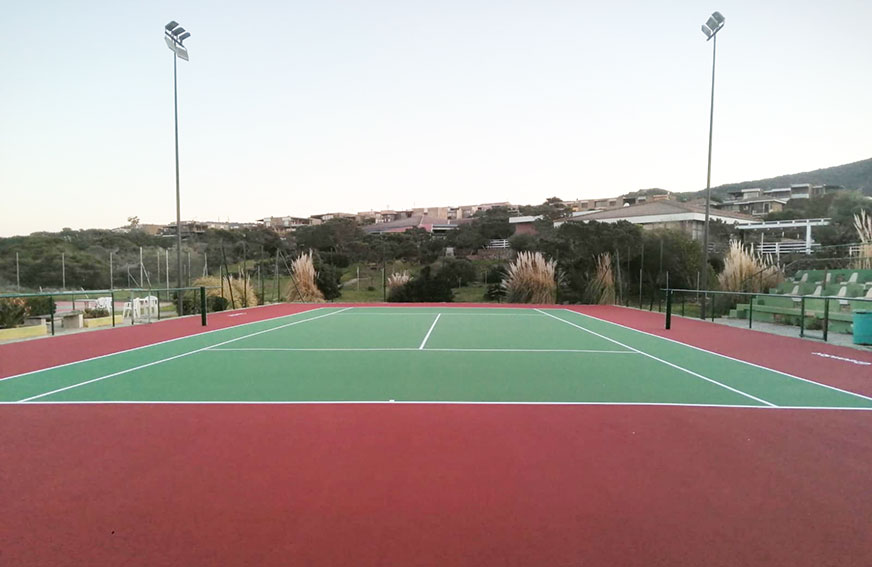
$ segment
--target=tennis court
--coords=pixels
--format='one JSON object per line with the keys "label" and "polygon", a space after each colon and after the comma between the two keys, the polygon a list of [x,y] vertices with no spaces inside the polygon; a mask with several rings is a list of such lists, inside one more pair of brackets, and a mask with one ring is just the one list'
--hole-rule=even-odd
{"label": "tennis court", "polygon": [[103,402],[522,402],[710,405],[743,407],[872,408],[871,398],[714,354],[563,309],[532,309],[343,307],[315,309],[293,315],[194,336],[97,359],[5,379],[0,384],[0,400],[32,402]]}
{"label": "tennis court", "polygon": [[[0,535],[0,561],[7,564],[128,562],[144,564],[465,564],[862,565],[870,554],[872,396],[852,384],[872,375],[863,352],[852,366],[833,355],[807,357],[833,373],[791,372],[789,363],[762,365],[759,356],[737,357],[742,339],[779,352],[805,342],[735,329],[723,330],[731,354],[717,353],[692,338],[710,332],[706,322],[679,320],[672,338],[650,332],[654,316],[623,308],[415,307],[328,305],[166,339],[0,378],[0,436],[8,452],[0,495],[8,504]],[[646,317],[634,328],[620,319]]]}

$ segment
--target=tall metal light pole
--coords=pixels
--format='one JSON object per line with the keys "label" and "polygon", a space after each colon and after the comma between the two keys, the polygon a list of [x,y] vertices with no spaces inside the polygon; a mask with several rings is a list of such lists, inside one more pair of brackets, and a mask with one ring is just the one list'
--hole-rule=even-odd
{"label": "tall metal light pole", "polygon": [[[724,26],[725,19],[719,12],[715,11],[702,26],[702,30],[708,41],[713,39],[712,85],[711,90],[710,123],[708,154],[708,160],[705,213],[703,246],[700,265],[701,270],[702,290],[707,290],[709,223],[711,192],[711,165],[714,97],[717,32]],[[701,318],[706,319],[706,297],[704,293],[701,297]]]}
{"label": "tall metal light pole", "polygon": [[[187,49],[183,45],[183,41],[192,35],[175,21],[171,21],[165,27],[165,40],[167,45],[174,54],[174,107],[176,190],[177,258],[177,287],[182,288],[182,272],[180,206],[178,123],[177,84],[177,61],[180,56],[185,62],[189,60]],[[183,294],[177,291],[178,303],[177,307],[179,316],[183,315]]]}

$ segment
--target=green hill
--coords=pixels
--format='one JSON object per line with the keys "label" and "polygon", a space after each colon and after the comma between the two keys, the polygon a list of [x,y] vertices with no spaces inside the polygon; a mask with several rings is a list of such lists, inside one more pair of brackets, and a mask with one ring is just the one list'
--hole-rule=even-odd
{"label": "green hill", "polygon": [[[727,184],[712,188],[712,196],[724,197],[728,191],[749,188],[759,188],[768,189],[784,187],[788,187],[793,184],[834,185],[841,186],[847,189],[860,189],[864,194],[872,196],[872,158],[860,161],[837,166],[799,173],[783,175],[771,178]],[[679,193],[680,197],[689,198],[704,197],[704,190],[695,192]]]}

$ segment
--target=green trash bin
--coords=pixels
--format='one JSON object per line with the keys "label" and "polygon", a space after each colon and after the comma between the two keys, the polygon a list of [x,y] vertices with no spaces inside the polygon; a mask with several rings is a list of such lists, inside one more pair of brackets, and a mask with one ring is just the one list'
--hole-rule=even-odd
{"label": "green trash bin", "polygon": [[872,310],[857,310],[853,312],[853,340],[854,344],[867,345],[872,345]]}

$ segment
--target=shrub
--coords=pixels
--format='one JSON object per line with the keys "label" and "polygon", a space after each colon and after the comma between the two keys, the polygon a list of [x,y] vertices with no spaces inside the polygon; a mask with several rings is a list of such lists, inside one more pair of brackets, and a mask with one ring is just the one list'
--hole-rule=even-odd
{"label": "shrub", "polygon": [[52,297],[46,296],[39,296],[35,297],[30,297],[26,299],[27,306],[28,306],[30,315],[51,315],[55,313],[56,309],[55,303]]}
{"label": "shrub", "polygon": [[393,289],[404,285],[411,280],[411,276],[406,270],[401,273],[397,272],[390,275],[387,279],[386,284],[389,289]]}
{"label": "shrub", "polygon": [[535,251],[539,244],[538,238],[534,235],[530,234],[515,234],[509,238],[509,243],[512,249],[517,252],[528,251]]}
{"label": "shrub", "polygon": [[447,279],[439,276],[433,276],[431,268],[427,266],[421,270],[420,274],[402,286],[392,289],[388,298],[389,302],[451,302],[453,298],[452,285]]}
{"label": "shrub", "polygon": [[320,252],[319,255],[322,261],[327,264],[340,268],[347,268],[351,264],[349,256],[345,254],[334,252]]}
{"label": "shrub", "polygon": [[[193,314],[200,313],[200,299],[199,292],[186,292],[183,297],[183,308],[185,314]],[[226,310],[230,304],[229,298],[225,298],[218,295],[210,295],[208,289],[206,298],[207,308],[207,312],[216,312]],[[220,289],[215,291],[220,293]]]}
{"label": "shrub", "polygon": [[22,298],[4,298],[0,300],[0,328],[13,328],[22,324],[29,313],[27,302]]}
{"label": "shrub", "polygon": [[[207,310],[222,310],[228,308],[235,308],[250,307],[258,305],[258,300],[256,292],[250,278],[242,279],[242,278],[208,276],[196,279],[193,283],[194,287],[207,287]],[[199,290],[193,290],[185,292],[184,303],[185,313],[198,313],[200,301]],[[215,307],[221,307],[221,309],[215,309]]]}
{"label": "shrub", "polygon": [[489,284],[483,298],[492,301],[501,301],[506,297],[506,292],[501,283]]}
{"label": "shrub", "polygon": [[438,272],[437,276],[445,279],[454,285],[459,287],[474,282],[478,279],[478,274],[474,265],[468,259],[450,259],[446,258],[442,266]]}
{"label": "shrub", "polygon": [[586,293],[588,302],[595,304],[615,304],[615,284],[612,267],[611,255],[607,251],[597,256],[595,272],[594,276],[589,282]]}
{"label": "shrub", "polygon": [[753,247],[748,251],[737,240],[731,240],[729,249],[724,260],[724,269],[718,276],[718,281],[722,290],[733,291],[761,292],[777,285],[785,279],[782,268],[774,263],[771,256],[765,256],[754,253]]}
{"label": "shrub", "polygon": [[109,311],[104,308],[85,308],[83,314],[83,319],[93,319],[98,318],[105,317],[109,316]]}
{"label": "shrub", "polygon": [[342,273],[336,266],[329,264],[322,264],[317,272],[316,281],[316,285],[323,295],[324,299],[331,300],[341,296],[341,292],[340,281]]}
{"label": "shrub", "polygon": [[502,285],[506,292],[507,300],[513,303],[550,303],[554,301],[557,283],[555,278],[556,272],[556,263],[545,259],[540,252],[520,252],[514,262],[508,266],[506,275]]}
{"label": "shrub", "polygon": [[872,269],[872,215],[868,215],[865,210],[861,210],[859,214],[854,214],[854,226],[860,239],[861,243],[858,257],[853,264],[854,269]]}
{"label": "shrub", "polygon": [[292,273],[292,279],[288,287],[286,297],[288,301],[316,302],[320,302],[324,300],[324,295],[318,287],[316,281],[316,273],[313,262],[312,251],[302,254],[291,263]]}

